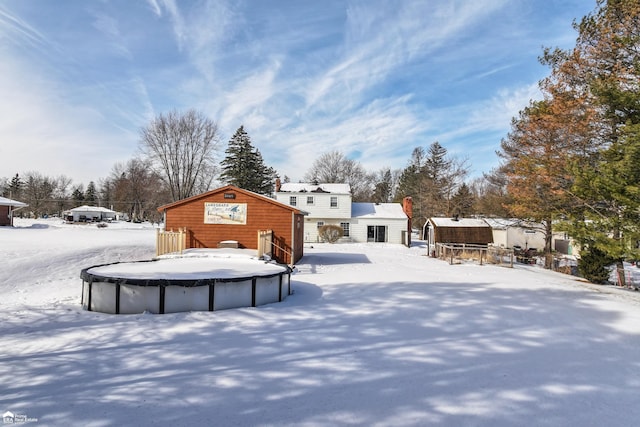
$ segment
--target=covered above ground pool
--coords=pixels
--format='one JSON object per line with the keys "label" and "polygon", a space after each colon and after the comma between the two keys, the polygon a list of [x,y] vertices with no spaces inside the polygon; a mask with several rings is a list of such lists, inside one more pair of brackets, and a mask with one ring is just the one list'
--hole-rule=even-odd
{"label": "covered above ground pool", "polygon": [[211,311],[243,307],[253,307],[281,301],[291,293],[290,275],[292,271],[288,266],[262,260],[241,250],[232,249],[187,250],[181,255],[169,255],[146,261],[114,263],[94,266],[82,270],[82,305],[85,310],[116,314],[132,314],[146,312],[157,314],[192,311]]}

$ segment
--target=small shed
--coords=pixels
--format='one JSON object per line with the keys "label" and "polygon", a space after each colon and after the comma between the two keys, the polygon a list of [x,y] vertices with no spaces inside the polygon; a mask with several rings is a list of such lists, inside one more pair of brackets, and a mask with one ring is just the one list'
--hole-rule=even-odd
{"label": "small shed", "polygon": [[13,226],[13,212],[24,207],[28,206],[27,204],[14,200],[8,198],[0,197],[0,226]]}
{"label": "small shed", "polygon": [[64,220],[71,222],[82,222],[105,221],[116,220],[117,214],[115,211],[102,207],[83,205],[64,212]]}
{"label": "small shed", "polygon": [[491,227],[483,219],[467,218],[463,218],[433,217],[428,220],[428,227],[427,231],[428,235],[425,239],[429,245],[430,251],[434,249],[436,244],[441,243],[457,244],[486,245],[493,243],[493,235]]}
{"label": "small shed", "polygon": [[164,215],[165,230],[187,229],[186,248],[216,248],[227,245],[231,242],[239,248],[258,249],[259,232],[271,231],[272,258],[279,262],[291,264],[297,262],[303,255],[304,212],[294,207],[284,204],[265,196],[232,185],[228,185],[211,191],[159,207],[158,211]]}
{"label": "small shed", "polygon": [[536,248],[539,250],[543,249],[545,245],[545,228],[544,224],[516,219],[490,218],[485,219],[492,229],[494,245],[506,248],[514,248],[518,247],[523,249]]}

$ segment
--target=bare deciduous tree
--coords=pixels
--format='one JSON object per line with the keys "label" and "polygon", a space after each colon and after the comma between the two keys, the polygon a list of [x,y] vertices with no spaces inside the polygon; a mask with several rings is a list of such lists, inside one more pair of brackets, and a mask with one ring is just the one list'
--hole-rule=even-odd
{"label": "bare deciduous tree", "polygon": [[24,183],[24,191],[23,195],[27,204],[29,205],[29,209],[37,219],[38,218],[48,213],[52,209],[51,205],[56,184],[54,179],[44,176],[38,172],[31,171],[25,174]]}
{"label": "bare deciduous tree", "polygon": [[356,202],[368,201],[372,198],[374,183],[374,177],[363,168],[361,164],[356,161],[346,158],[340,151],[332,151],[324,154],[315,160],[312,166],[304,176],[305,181],[311,182],[316,181],[323,183],[346,183],[350,185],[353,199]]}
{"label": "bare deciduous tree", "polygon": [[156,207],[168,201],[165,189],[158,174],[154,172],[148,163],[141,159],[131,159],[125,164],[119,163],[114,165],[110,177],[101,184],[101,194],[108,195],[109,199],[106,203],[112,208],[128,214],[131,219],[136,220],[148,219],[153,220],[159,220]]}
{"label": "bare deciduous tree", "polygon": [[173,111],[166,114],[161,114],[150,122],[141,132],[141,147],[146,156],[157,168],[160,174],[170,190],[172,200],[177,201],[191,196],[209,186],[218,170],[216,156],[220,142],[217,124],[202,114],[192,109],[184,113]]}

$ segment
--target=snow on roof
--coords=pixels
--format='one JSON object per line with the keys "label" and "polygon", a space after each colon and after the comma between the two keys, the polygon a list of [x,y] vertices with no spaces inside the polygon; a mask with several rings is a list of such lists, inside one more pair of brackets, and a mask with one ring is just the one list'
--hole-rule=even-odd
{"label": "snow on roof", "polygon": [[70,212],[100,212],[111,213],[115,213],[115,211],[102,207],[98,207],[92,206],[85,205],[70,209]]}
{"label": "snow on roof", "polygon": [[350,184],[326,183],[315,184],[313,183],[283,183],[280,188],[280,192],[321,192],[343,194],[350,194]]}
{"label": "snow on roof", "polygon": [[365,218],[383,218],[388,219],[392,218],[403,219],[407,220],[407,215],[403,212],[402,206],[398,203],[382,203],[378,204],[374,203],[352,203],[352,217]]}
{"label": "snow on roof", "polygon": [[2,197],[0,197],[0,206],[24,207],[29,206],[25,203],[6,198]]}
{"label": "snow on roof", "polygon": [[506,218],[484,218],[484,220],[488,225],[494,229],[506,229],[511,227],[532,228],[543,228],[543,225],[539,223],[513,218],[508,219]]}
{"label": "snow on roof", "polygon": [[484,218],[485,222],[491,227],[495,229],[503,229],[517,225],[516,220],[512,219],[496,218]]}
{"label": "snow on roof", "polygon": [[434,217],[429,219],[435,226],[442,227],[489,227],[489,225],[484,219],[466,218],[460,218],[457,220],[447,217]]}

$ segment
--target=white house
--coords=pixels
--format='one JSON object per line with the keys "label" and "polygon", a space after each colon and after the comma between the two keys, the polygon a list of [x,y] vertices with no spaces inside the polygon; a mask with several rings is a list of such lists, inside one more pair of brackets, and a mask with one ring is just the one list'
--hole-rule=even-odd
{"label": "white house", "polygon": [[87,222],[98,221],[113,220],[117,219],[117,212],[103,207],[100,207],[83,205],[64,212],[64,220],[71,222]]}
{"label": "white house", "polygon": [[319,183],[281,183],[277,180],[275,197],[277,201],[297,208],[307,213],[304,225],[304,242],[316,242],[321,241],[317,230],[324,225],[339,225],[343,230],[343,240],[355,242],[384,242],[409,244],[409,218],[400,203],[353,203],[349,184]]}

